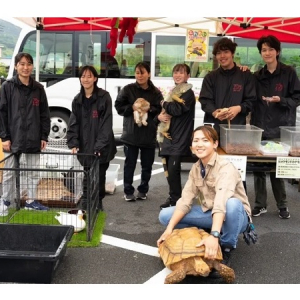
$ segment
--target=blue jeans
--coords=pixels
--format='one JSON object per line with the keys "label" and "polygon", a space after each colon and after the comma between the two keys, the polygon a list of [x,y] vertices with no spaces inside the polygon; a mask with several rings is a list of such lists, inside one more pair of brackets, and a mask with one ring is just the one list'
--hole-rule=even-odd
{"label": "blue jeans", "polygon": [[[244,208],[242,203],[239,199],[235,198],[229,198],[226,204],[226,213],[224,222],[221,231],[221,235],[220,242],[221,246],[229,246],[235,249],[238,241],[238,235],[246,230],[247,225],[249,221],[248,216]],[[176,228],[196,227],[204,229],[210,229],[212,225],[212,219],[211,210],[204,212],[203,211],[200,205],[193,205],[189,213],[187,213],[175,227]],[[169,207],[161,210],[159,216],[159,220],[162,225],[167,226],[171,218],[176,207]]]}

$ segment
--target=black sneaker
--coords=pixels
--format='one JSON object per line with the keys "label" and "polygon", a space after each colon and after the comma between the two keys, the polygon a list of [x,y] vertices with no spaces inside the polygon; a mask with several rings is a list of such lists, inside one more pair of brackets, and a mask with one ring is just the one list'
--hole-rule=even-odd
{"label": "black sneaker", "polygon": [[165,202],[165,204],[164,202],[161,206],[160,204],[160,209],[161,209],[173,206],[177,205],[175,204],[177,203],[170,198],[172,197],[168,197]]}
{"label": "black sneaker", "polygon": [[146,193],[138,192],[136,199],[139,200],[146,200],[147,198],[147,194]]}
{"label": "black sneaker", "polygon": [[[222,247],[222,254],[223,258],[221,262],[221,263],[229,267],[230,267],[231,261],[231,253],[233,250],[232,248],[228,247]],[[214,279],[221,279],[222,277],[219,272],[215,269],[213,269],[210,273],[208,277]]]}
{"label": "black sneaker", "polygon": [[252,211],[252,216],[260,216],[262,214],[267,213],[267,209],[265,207],[261,208],[255,207]]}
{"label": "black sneaker", "polygon": [[279,214],[279,218],[284,219],[288,219],[290,218],[290,214],[288,210],[288,208],[282,208],[278,210]]}
{"label": "black sneaker", "polygon": [[226,247],[222,247],[222,252],[223,258],[222,263],[229,267],[230,267],[231,261],[231,253],[233,250],[232,248]]}
{"label": "black sneaker", "polygon": [[129,202],[131,201],[135,201],[136,199],[134,195],[133,194],[131,195],[126,195],[125,193],[124,198],[125,200]]}

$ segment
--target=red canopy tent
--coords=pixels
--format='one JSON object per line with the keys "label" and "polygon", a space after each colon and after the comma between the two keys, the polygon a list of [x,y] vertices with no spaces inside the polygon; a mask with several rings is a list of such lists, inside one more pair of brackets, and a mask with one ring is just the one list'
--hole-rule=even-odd
{"label": "red canopy tent", "polygon": [[[160,31],[172,33],[185,33],[187,28],[208,28],[211,35],[230,36],[258,39],[263,35],[274,34],[281,42],[300,43],[300,18],[284,17],[257,18],[241,17],[201,17],[197,18],[153,17],[148,18],[129,18],[138,20],[137,32],[144,31]],[[63,31],[72,30],[112,30],[112,21],[117,18],[107,17],[30,17],[25,18],[15,18],[37,29],[37,60],[39,52],[39,38],[40,30],[59,30]],[[39,72],[37,68],[36,72],[38,81]],[[124,18],[119,18],[121,24]],[[120,35],[120,26],[117,31]]]}
{"label": "red canopy tent", "polygon": [[43,17],[39,18],[36,18],[36,23],[37,29],[50,30],[65,31],[67,30],[76,31],[103,30],[109,30],[111,27],[111,22],[112,18],[108,17]]}
{"label": "red canopy tent", "polygon": [[300,43],[300,18],[284,17],[261,18],[257,18],[253,17],[252,18],[240,17],[232,18],[218,18],[222,23],[222,32],[220,32],[220,35],[233,36],[254,39],[258,39],[264,35],[273,35],[277,37],[281,42],[294,43]]}

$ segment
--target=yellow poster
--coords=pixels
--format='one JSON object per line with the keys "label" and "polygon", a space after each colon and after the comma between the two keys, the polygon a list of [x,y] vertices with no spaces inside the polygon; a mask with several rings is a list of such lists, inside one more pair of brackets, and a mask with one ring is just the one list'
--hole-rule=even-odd
{"label": "yellow poster", "polygon": [[205,29],[187,29],[186,39],[185,56],[185,61],[207,62],[208,60],[208,55],[209,35],[209,31]]}

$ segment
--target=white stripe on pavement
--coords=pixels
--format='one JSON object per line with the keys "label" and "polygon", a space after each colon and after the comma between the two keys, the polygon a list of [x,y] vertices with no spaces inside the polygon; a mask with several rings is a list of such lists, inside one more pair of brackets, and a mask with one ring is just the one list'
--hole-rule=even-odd
{"label": "white stripe on pavement", "polygon": [[[159,257],[158,250],[158,249],[159,248],[146,245],[113,237],[106,235],[102,235],[101,243],[102,243],[114,246],[133,251],[152,256],[157,257]],[[143,284],[163,284],[166,276],[171,273],[171,270],[164,268],[164,269],[152,277]]]}
{"label": "white stripe on pavement", "polygon": [[130,250],[152,256],[159,257],[158,250],[158,248],[134,242],[121,239],[109,236],[103,234],[102,236],[101,243],[103,243],[111,245]]}

